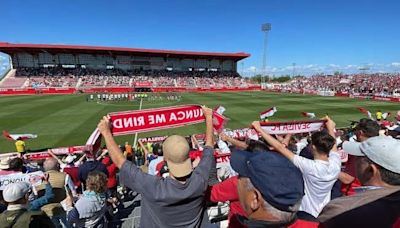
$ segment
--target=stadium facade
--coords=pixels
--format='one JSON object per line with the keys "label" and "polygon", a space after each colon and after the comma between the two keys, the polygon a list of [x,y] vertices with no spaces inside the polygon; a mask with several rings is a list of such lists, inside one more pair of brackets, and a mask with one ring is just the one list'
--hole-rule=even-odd
{"label": "stadium facade", "polygon": [[106,69],[117,69],[125,71],[129,71],[142,70],[146,71],[157,70],[182,71],[236,71],[238,61],[250,56],[250,54],[244,53],[229,53],[207,52],[160,50],[135,48],[109,47],[91,46],[69,45],[35,44],[17,44],[4,42],[0,42],[0,51],[10,55],[13,68],[49,68],[54,67],[75,68],[105,70]]}

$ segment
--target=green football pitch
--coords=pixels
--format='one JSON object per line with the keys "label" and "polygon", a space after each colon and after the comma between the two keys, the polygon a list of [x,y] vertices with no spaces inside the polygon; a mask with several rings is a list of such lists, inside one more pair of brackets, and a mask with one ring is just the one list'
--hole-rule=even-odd
{"label": "green football pitch", "polygon": [[[99,103],[86,101],[87,95],[36,95],[34,96],[20,96],[0,97],[0,130],[6,130],[12,133],[28,133],[37,134],[39,138],[27,140],[27,149],[33,149],[80,145],[84,144],[102,116],[110,112],[130,110],[138,110],[140,101],[127,102]],[[226,92],[222,93],[183,93],[181,101],[151,101],[143,100],[143,109],[184,104],[204,104],[210,107],[214,107],[222,104],[226,109],[225,115],[229,120],[226,127],[232,129],[247,127],[254,120],[259,120],[259,113],[275,105],[279,111],[269,120],[274,121],[304,119],[300,112],[314,112],[318,118],[328,114],[337,122],[338,127],[347,127],[350,120],[357,120],[365,116],[357,110],[357,107],[365,107],[373,113],[380,109],[385,112],[394,112],[400,109],[399,104],[394,103],[382,102],[335,97],[326,97],[292,94],[280,94],[260,92]],[[204,132],[203,123],[179,128],[153,132],[140,133],[138,137],[157,136],[175,134],[187,135]],[[1,136],[0,143],[0,152],[10,152],[15,150],[13,143]],[[133,135],[116,137],[118,142],[133,141]]]}

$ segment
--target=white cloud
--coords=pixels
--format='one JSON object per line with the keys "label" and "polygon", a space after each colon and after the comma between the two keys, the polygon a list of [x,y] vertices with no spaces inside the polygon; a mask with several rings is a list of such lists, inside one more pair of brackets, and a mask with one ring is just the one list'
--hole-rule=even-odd
{"label": "white cloud", "polygon": [[[298,65],[276,66],[267,66],[266,74],[273,75],[292,75],[294,70],[295,75],[313,75],[318,73],[329,74],[333,74],[337,71],[349,74],[356,73],[360,72],[363,68],[368,72],[372,73],[374,72],[378,73],[382,73],[399,72],[400,68],[400,62],[393,62],[389,63],[374,63],[352,64],[347,64],[341,65],[332,63],[323,65],[312,63],[302,65]],[[251,76],[262,73],[262,69],[256,66],[252,66],[244,69],[244,75]]]}
{"label": "white cloud", "polygon": [[394,67],[400,67],[400,62],[392,62],[390,65]]}
{"label": "white cloud", "polygon": [[329,64],[328,67],[335,68],[340,68],[340,65],[333,64]]}
{"label": "white cloud", "polygon": [[250,72],[256,72],[257,71],[257,67],[253,66],[249,66],[251,67],[247,68],[247,71]]}

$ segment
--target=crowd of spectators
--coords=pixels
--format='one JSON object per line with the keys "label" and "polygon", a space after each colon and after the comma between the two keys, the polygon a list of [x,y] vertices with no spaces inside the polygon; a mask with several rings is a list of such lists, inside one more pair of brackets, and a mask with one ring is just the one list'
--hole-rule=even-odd
{"label": "crowd of spectators", "polygon": [[91,70],[83,68],[78,69],[72,68],[67,68],[52,67],[48,68],[17,68],[17,77],[27,77],[28,81],[26,87],[38,88],[59,87],[78,87],[82,88],[93,87],[131,87],[138,83],[146,82],[153,87],[165,87],[194,88],[198,87],[203,88],[240,87],[246,87],[250,85],[250,81],[240,77],[239,73],[233,72],[205,71],[188,71],[184,72],[172,71],[143,71],[138,70],[134,71],[125,71],[114,69],[102,70]]}
{"label": "crowd of spectators", "polygon": [[[98,152],[87,148],[82,155],[57,156],[49,150],[51,157],[41,161],[30,161],[21,156],[13,158],[3,157],[0,162],[0,178],[40,171],[44,173],[39,184],[34,180],[6,184],[0,195],[0,224],[4,227],[98,227],[112,227],[110,223],[120,207],[124,207],[124,192],[135,192],[141,195],[141,227],[208,227],[224,223],[210,218],[209,207],[219,207],[221,203],[228,203],[227,221],[230,227],[335,227],[400,227],[400,111],[393,120],[383,119],[379,121],[363,118],[346,129],[337,129],[334,121],[328,116],[324,118],[325,124],[320,131],[299,134],[271,135],[263,129],[259,120],[251,123],[259,138],[252,137],[239,139],[231,137],[224,131],[218,134],[213,131],[213,110],[203,107],[206,123],[206,130],[202,139],[172,135],[160,143],[140,142],[137,148],[128,142],[119,146],[112,135],[108,118],[104,117],[97,126],[106,144]],[[222,165],[216,162],[217,154],[230,154],[230,161]],[[388,126],[383,121],[392,121]]]}
{"label": "crowd of spectators", "polygon": [[286,84],[281,86],[283,90],[302,90],[327,91],[344,92],[354,94],[354,93],[371,94],[379,96],[384,96],[391,95],[395,92],[400,93],[400,73],[375,73],[373,74],[358,74],[346,75],[342,74],[334,75],[317,75],[309,77],[296,77]]}

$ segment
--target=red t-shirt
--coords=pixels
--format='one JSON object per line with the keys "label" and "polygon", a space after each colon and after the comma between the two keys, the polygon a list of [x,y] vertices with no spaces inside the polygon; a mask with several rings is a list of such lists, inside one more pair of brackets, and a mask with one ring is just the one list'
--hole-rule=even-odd
{"label": "red t-shirt", "polygon": [[237,188],[238,177],[234,176],[229,178],[224,181],[214,185],[210,187],[210,195],[209,200],[212,202],[221,202],[230,201],[230,210],[228,215],[229,227],[243,227],[234,215],[237,214],[248,217],[242,208],[240,204],[239,199]]}
{"label": "red t-shirt", "polygon": [[202,156],[202,151],[198,150],[193,150],[195,151],[190,151],[189,154],[189,158],[190,156],[191,160],[194,160],[199,157],[200,159]]}
{"label": "red t-shirt", "polygon": [[[356,177],[355,180],[350,184],[342,184],[341,188],[341,192],[345,195],[349,195],[347,196],[354,195],[355,193],[354,187],[359,187],[362,185]],[[356,176],[356,167],[355,163],[356,159],[356,156],[349,155],[348,157],[348,161],[346,162],[346,166],[344,170],[344,172],[354,177]]]}
{"label": "red t-shirt", "polygon": [[117,185],[117,179],[116,175],[118,171],[118,170],[117,166],[113,163],[109,157],[105,157],[102,161],[102,162],[106,167],[109,174],[107,184],[107,188],[112,189],[110,188],[115,188]]}

